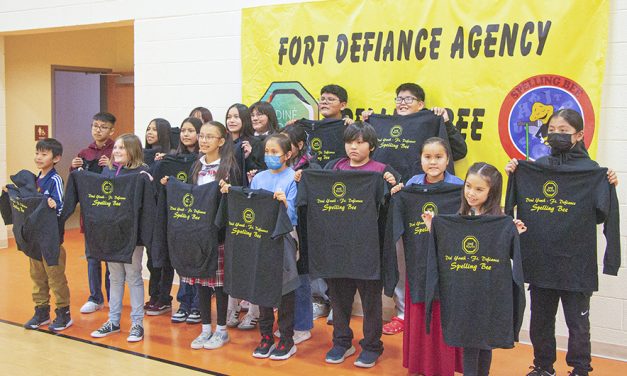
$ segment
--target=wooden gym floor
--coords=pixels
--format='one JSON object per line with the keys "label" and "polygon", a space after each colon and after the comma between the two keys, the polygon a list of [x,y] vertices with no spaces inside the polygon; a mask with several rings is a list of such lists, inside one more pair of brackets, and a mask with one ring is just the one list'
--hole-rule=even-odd
{"label": "wooden gym floor", "polygon": [[[132,344],[126,341],[129,328],[129,304],[126,296],[122,320],[122,333],[101,339],[92,339],[89,334],[107,320],[107,309],[88,315],[80,315],[79,308],[89,297],[82,235],[76,230],[68,230],[66,234],[67,265],[66,271],[71,291],[71,309],[74,325],[59,334],[50,333],[46,328],[36,331],[25,330],[20,326],[33,315],[33,307],[27,257],[16,249],[14,242],[10,240],[9,248],[0,250],[0,375],[110,375],[114,374],[137,375],[175,375],[182,376],[195,374],[262,375],[403,375],[407,372],[402,366],[402,335],[384,336],[385,352],[373,369],[360,369],[352,365],[355,355],[339,366],[324,363],[324,355],[331,345],[332,327],[323,319],[316,320],[312,339],[298,345],[298,352],[287,361],[258,360],[250,355],[260,339],[258,330],[244,331],[229,329],[231,342],[219,350],[193,350],[188,346],[199,333],[200,325],[170,324],[170,314],[154,317],[146,316],[144,322],[146,335],[144,341]],[[491,375],[525,375],[532,360],[531,346],[518,344],[514,350],[495,350]],[[627,363],[599,358],[593,358],[594,376],[627,375]],[[560,351],[556,367],[558,375],[566,375],[569,369],[565,363],[565,353]],[[354,317],[352,327],[355,333],[355,345],[359,351],[358,341],[361,337],[361,318]],[[172,289],[175,296],[177,286]]]}

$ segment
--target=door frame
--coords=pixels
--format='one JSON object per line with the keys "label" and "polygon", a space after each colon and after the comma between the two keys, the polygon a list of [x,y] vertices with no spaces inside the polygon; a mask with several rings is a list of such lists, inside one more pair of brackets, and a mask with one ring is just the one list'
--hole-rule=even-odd
{"label": "door frame", "polygon": [[107,83],[106,76],[112,74],[113,70],[108,68],[81,67],[75,66],[51,65],[51,111],[52,115],[51,124],[50,137],[54,137],[56,129],[56,113],[55,108],[56,104],[55,91],[55,72],[59,71],[74,72],[82,72],[86,74],[100,74],[100,111],[107,111],[108,106],[107,99]]}

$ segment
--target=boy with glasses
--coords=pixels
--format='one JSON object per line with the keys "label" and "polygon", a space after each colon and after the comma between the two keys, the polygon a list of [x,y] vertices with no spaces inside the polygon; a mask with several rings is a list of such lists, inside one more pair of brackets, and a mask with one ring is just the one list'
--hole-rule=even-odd
{"label": "boy with glasses", "polygon": [[[70,170],[72,171],[80,168],[97,173],[101,173],[103,167],[108,164],[113,148],[114,142],[111,138],[114,132],[116,118],[113,114],[106,112],[99,112],[93,116],[91,126],[91,133],[94,141],[86,148],[81,150],[78,154],[72,161]],[[104,299],[101,288],[102,282],[102,269],[101,262],[97,260],[87,259],[88,263],[88,275],[90,294],[88,300],[80,309],[80,313],[92,313],[103,308],[104,304]],[[107,269],[105,280],[105,287],[108,298],[109,295],[109,274]],[[81,233],[82,231],[82,219],[81,221]]]}

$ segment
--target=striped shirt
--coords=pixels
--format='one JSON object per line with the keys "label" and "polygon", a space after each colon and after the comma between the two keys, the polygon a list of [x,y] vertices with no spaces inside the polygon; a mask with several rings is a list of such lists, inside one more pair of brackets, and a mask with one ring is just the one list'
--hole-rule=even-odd
{"label": "striped shirt", "polygon": [[56,208],[57,216],[59,216],[63,207],[63,196],[64,186],[63,181],[61,177],[53,167],[46,175],[42,177],[40,172],[37,178],[37,187],[38,191],[44,195],[53,199],[56,203]]}

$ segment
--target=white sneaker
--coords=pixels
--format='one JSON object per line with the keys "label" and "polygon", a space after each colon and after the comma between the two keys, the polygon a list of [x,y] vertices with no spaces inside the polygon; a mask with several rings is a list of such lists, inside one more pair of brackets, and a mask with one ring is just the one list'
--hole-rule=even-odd
{"label": "white sneaker", "polygon": [[230,341],[230,336],[229,338],[228,332],[225,331],[221,333],[219,332],[215,332],[208,341],[204,344],[204,348],[212,350],[213,349],[217,349],[223,346]]}
{"label": "white sneaker", "polygon": [[257,325],[258,317],[255,317],[247,313],[242,320],[238,326],[237,326],[239,329],[246,330],[254,329]]}
{"label": "white sneaker", "polygon": [[196,338],[192,341],[191,346],[192,349],[202,349],[212,336],[212,332],[201,332],[201,334]]}
{"label": "white sneaker", "polygon": [[325,317],[329,315],[329,313],[330,309],[328,304],[327,304],[323,301],[319,301],[315,300],[312,304],[313,314],[313,319],[315,320],[321,317]]}
{"label": "white sneaker", "polygon": [[239,317],[239,312],[235,310],[228,310],[227,313],[227,321],[226,323],[227,327],[233,328],[238,326],[240,322]]}
{"label": "white sneaker", "polygon": [[104,304],[98,304],[94,302],[90,301],[87,301],[80,309],[80,313],[87,314],[92,313],[102,309],[104,306]]}
{"label": "white sneaker", "polygon": [[[298,344],[303,342],[311,338],[312,336],[310,331],[309,330],[303,331],[294,330],[294,333],[293,338],[294,344]],[[273,333],[275,337],[280,338],[281,338],[281,334],[279,330],[278,330]]]}
{"label": "white sneaker", "polygon": [[294,344],[299,344],[311,338],[312,336],[310,330],[302,331],[295,330],[293,338]]}

